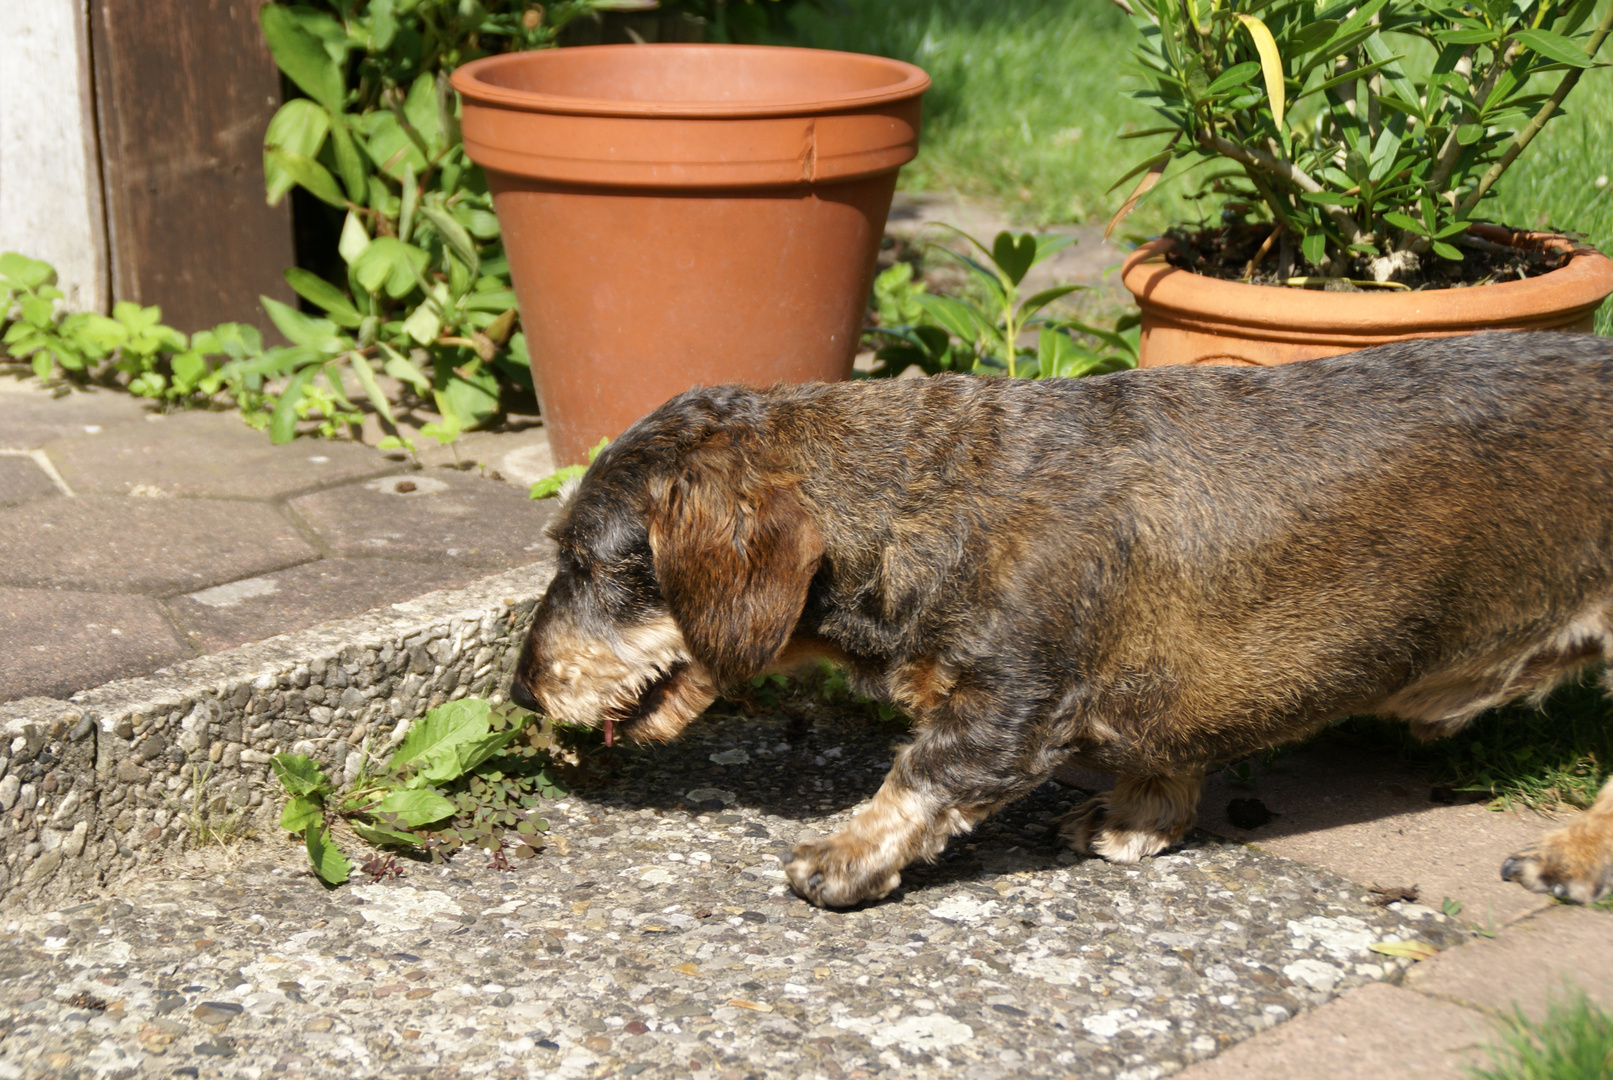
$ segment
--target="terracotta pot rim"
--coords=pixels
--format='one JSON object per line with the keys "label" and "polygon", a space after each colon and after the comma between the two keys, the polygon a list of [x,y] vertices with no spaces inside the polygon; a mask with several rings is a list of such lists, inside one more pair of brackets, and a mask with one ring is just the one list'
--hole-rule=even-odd
{"label": "terracotta pot rim", "polygon": [[[865,54],[785,46],[679,43],[578,46],[568,49],[508,53],[483,58],[458,67],[451,76],[452,86],[464,97],[480,104],[533,112],[567,115],[641,118],[699,118],[712,119],[804,116],[851,111],[913,98],[928,89],[932,80],[922,69],[903,61]],[[542,93],[511,88],[494,80],[508,68],[540,65],[557,55],[561,62],[574,62],[586,55],[624,50],[719,54],[766,54],[774,59],[796,58],[855,65],[866,70],[886,70],[892,81],[876,88],[793,100],[749,102],[697,101],[654,101],[586,98]]]}
{"label": "terracotta pot rim", "polygon": [[[1175,242],[1162,236],[1141,246],[1124,261],[1121,281],[1151,313],[1168,320],[1180,315],[1195,325],[1234,328],[1260,337],[1262,329],[1287,339],[1299,331],[1306,340],[1324,340],[1331,334],[1356,334],[1414,327],[1425,330],[1477,328],[1468,298],[1483,295],[1482,323],[1539,321],[1548,307],[1558,322],[1564,313],[1596,309],[1613,287],[1613,261],[1594,249],[1581,249],[1564,267],[1536,277],[1468,288],[1398,292],[1335,293],[1223,280],[1171,266],[1165,257]],[[1499,242],[1561,247],[1573,242],[1558,234],[1515,231],[1494,226],[1474,226],[1472,231]],[[1542,304],[1544,295],[1551,294],[1550,304]]]}

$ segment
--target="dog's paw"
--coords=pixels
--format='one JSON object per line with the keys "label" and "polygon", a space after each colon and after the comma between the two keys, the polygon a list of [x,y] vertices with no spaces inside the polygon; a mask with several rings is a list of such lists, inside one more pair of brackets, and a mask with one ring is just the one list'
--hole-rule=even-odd
{"label": "dog's paw", "polygon": [[1098,856],[1115,863],[1133,863],[1164,850],[1180,839],[1187,826],[1169,830],[1161,829],[1156,821],[1151,827],[1138,827],[1137,823],[1128,820],[1123,807],[1113,807],[1110,793],[1104,793],[1089,800],[1066,815],[1059,823],[1059,836],[1064,845],[1077,853]]}
{"label": "dog's paw", "polygon": [[881,865],[873,865],[872,853],[843,832],[824,839],[804,841],[793,848],[791,861],[783,868],[794,891],[809,902],[824,907],[848,907],[861,902],[881,899],[897,888],[901,880],[900,872]]}
{"label": "dog's paw", "polygon": [[1559,899],[1582,904],[1592,903],[1613,891],[1613,830],[1602,821],[1588,815],[1564,827],[1546,833],[1531,847],[1508,857],[1502,864],[1501,876],[1504,881],[1513,881],[1534,892],[1547,893]]}

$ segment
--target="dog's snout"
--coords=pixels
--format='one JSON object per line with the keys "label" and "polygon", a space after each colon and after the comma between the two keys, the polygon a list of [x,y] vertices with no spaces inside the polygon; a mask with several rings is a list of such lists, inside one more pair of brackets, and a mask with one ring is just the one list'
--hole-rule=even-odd
{"label": "dog's snout", "polygon": [[535,712],[542,712],[543,708],[540,702],[524,684],[518,676],[512,683],[510,689],[510,698],[518,705],[525,709]]}

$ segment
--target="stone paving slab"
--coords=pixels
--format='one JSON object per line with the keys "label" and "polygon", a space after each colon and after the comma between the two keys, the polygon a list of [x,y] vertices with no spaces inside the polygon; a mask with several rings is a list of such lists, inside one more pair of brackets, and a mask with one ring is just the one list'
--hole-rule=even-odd
{"label": "stone paving slab", "polygon": [[45,500],[0,511],[0,550],[8,554],[0,564],[0,584],[16,587],[66,588],[87,591],[169,593],[193,590],[272,571],[317,558],[320,554],[275,507],[261,503],[97,495],[83,495],[73,498]]}
{"label": "stone paving slab", "polygon": [[392,560],[329,558],[171,598],[162,603],[196,653],[210,653],[361,613],[437,590],[463,585],[486,572],[457,565]]}
{"label": "stone paving slab", "polygon": [[0,700],[39,696],[65,696],[80,688],[141,674],[190,657],[191,653],[169,625],[156,601],[144,596],[50,590],[23,590],[0,587],[0,615],[5,629],[0,634],[0,648],[6,659],[0,667]]}
{"label": "stone paving slab", "polygon": [[[1555,901],[1499,879],[1502,860],[1557,824],[1553,819],[1527,810],[1496,812],[1481,804],[1440,805],[1431,801],[1429,783],[1410,771],[1323,736],[1323,740],[1283,756],[1270,766],[1255,764],[1249,785],[1233,785],[1224,772],[1209,777],[1201,803],[1201,825],[1220,835],[1255,844],[1272,853],[1323,867],[1365,886],[1417,886],[1422,904],[1437,910],[1447,896],[1463,904],[1462,919],[1496,927],[1552,906]],[[1277,817],[1256,829],[1239,828],[1228,819],[1227,808],[1237,798],[1258,798]]]}
{"label": "stone paving slab", "polygon": [[62,493],[58,486],[33,457],[26,454],[10,454],[0,453],[0,508],[17,506],[41,498],[60,497]]}
{"label": "stone paving slab", "polygon": [[221,856],[218,849],[144,863],[138,876],[51,914],[13,917],[0,934],[0,1076],[170,1075],[188,1066],[200,1077],[535,1076],[906,1078],[1147,1077],[1164,1075],[1326,1002],[1344,990],[1402,976],[1406,963],[1368,951],[1372,941],[1415,937],[1442,946],[1458,936],[1452,927],[1361,904],[1355,887],[1327,873],[1198,834],[1179,851],[1130,868],[1075,859],[1048,838],[1050,820],[1086,793],[1050,783],[954,843],[936,865],[917,869],[890,900],[841,914],[812,908],[789,894],[778,859],[803,832],[832,830],[879,780],[898,731],[855,710],[815,709],[709,717],[670,746],[592,752],[566,798],[545,805],[547,849],[505,873],[466,853],[444,868],[407,864],[402,879],[325,890],[301,871],[302,850],[270,833]]}
{"label": "stone paving slab", "polygon": [[1565,905],[1546,910],[1492,938],[1479,940],[1420,965],[1406,984],[1422,993],[1503,1015],[1510,1015],[1515,1004],[1536,1020],[1544,1015],[1548,996],[1561,992],[1565,985],[1576,987],[1606,1011],[1613,1012],[1613,912]]}
{"label": "stone paving slab", "polygon": [[39,448],[54,440],[97,433],[114,427],[138,424],[157,414],[150,403],[125,393],[97,389],[58,395],[43,388],[32,378],[20,379],[8,374],[0,374],[0,413],[5,419],[0,428],[0,447],[25,450]]}
{"label": "stone paving slab", "polygon": [[150,417],[154,422],[133,432],[123,429],[56,440],[44,446],[74,492],[120,495],[138,494],[239,499],[268,499],[403,470],[407,467],[359,444],[335,440],[298,440],[280,447],[272,444],[265,433],[249,428],[236,413],[184,412]]}
{"label": "stone paving slab", "polygon": [[549,545],[542,531],[553,503],[531,501],[523,488],[456,471],[436,469],[316,493],[291,500],[289,507],[334,555],[348,557],[376,556],[444,560],[465,565],[514,566],[537,561]]}
{"label": "stone paving slab", "polygon": [[1178,1074],[1181,1080],[1335,1080],[1342,1078],[1371,1078],[1375,1080],[1468,1080],[1467,1066],[1487,1061],[1483,1048],[1493,1038],[1494,1028],[1479,1013],[1394,986],[1379,984],[1361,988],[1299,1018],[1238,1045],[1210,1061],[1192,1067]]}

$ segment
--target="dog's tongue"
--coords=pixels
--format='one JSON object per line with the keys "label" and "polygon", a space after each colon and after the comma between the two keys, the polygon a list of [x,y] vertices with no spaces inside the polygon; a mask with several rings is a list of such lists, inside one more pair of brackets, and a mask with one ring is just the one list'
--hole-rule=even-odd
{"label": "dog's tongue", "polygon": [[604,742],[607,747],[613,746],[614,734],[613,730],[614,722],[612,718],[606,717],[603,722],[603,728]]}

